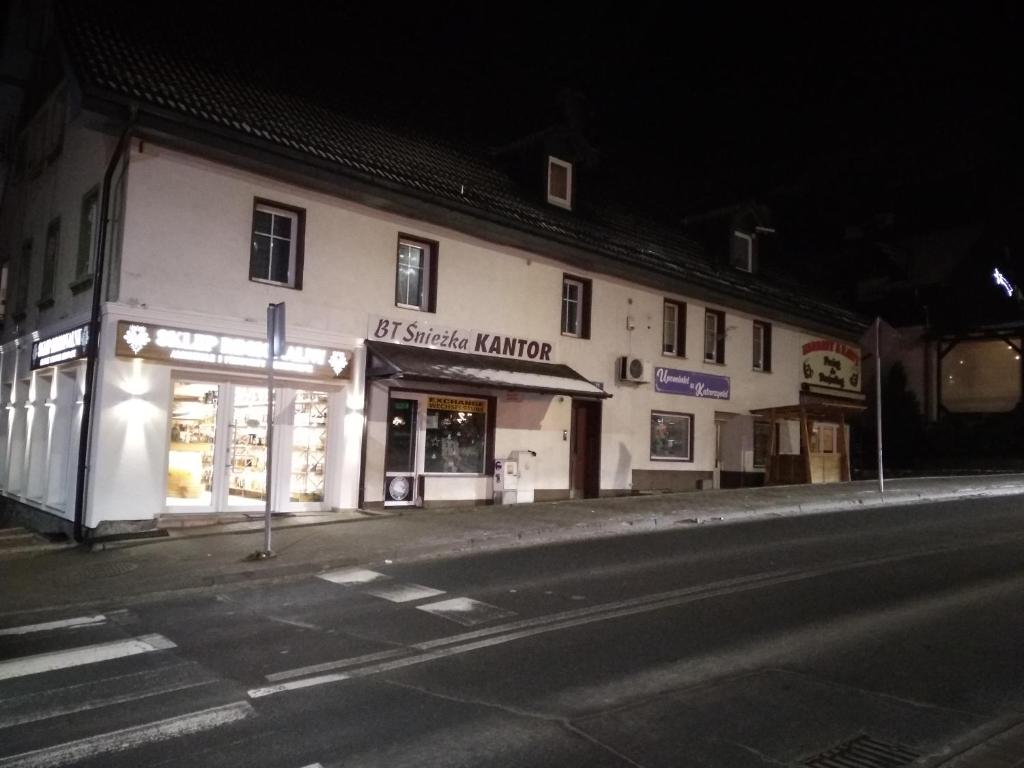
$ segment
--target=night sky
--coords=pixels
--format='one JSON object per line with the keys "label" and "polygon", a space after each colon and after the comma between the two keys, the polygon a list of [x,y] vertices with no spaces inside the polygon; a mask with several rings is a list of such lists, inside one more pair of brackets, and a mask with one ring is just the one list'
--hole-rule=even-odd
{"label": "night sky", "polygon": [[[518,5],[436,2],[397,7],[372,3],[295,5],[295,29],[255,13],[243,21],[223,9],[210,25],[229,30],[247,67],[292,88],[297,83],[346,107],[485,147],[502,145],[561,119],[566,91],[582,97],[583,127],[602,155],[598,173],[628,199],[671,216],[697,212],[753,195],[795,194],[815,201],[814,217],[863,216],[905,201],[901,196],[926,193],[921,205],[987,206],[989,196],[1007,194],[1015,170],[1005,167],[1019,140],[1021,124],[1015,108],[1021,96],[1020,14],[1011,5],[951,12],[919,7],[870,11],[861,4],[820,4],[814,13],[798,5],[764,3],[759,11],[720,4]],[[950,190],[950,201],[934,197],[966,182],[978,188]]]}
{"label": "night sky", "polygon": [[1021,213],[1022,120],[1021,14],[1012,3],[938,8],[923,4],[761,4],[755,8],[726,3],[510,4],[438,1],[415,4],[295,2],[264,11],[231,3],[182,0],[160,11],[125,0],[78,0],[94,3],[166,40],[176,39],[204,56],[226,60],[246,76],[334,103],[340,109],[484,150],[506,144],[563,120],[567,103],[601,159],[586,177],[625,207],[671,221],[754,197],[773,206],[798,254],[836,239],[846,225],[891,212],[906,233],[967,222],[1015,219]]}

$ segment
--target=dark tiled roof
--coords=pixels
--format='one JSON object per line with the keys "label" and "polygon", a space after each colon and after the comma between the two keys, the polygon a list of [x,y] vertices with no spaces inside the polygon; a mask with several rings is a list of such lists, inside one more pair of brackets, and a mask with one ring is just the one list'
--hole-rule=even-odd
{"label": "dark tiled roof", "polygon": [[347,116],[320,103],[253,82],[205,52],[161,38],[161,30],[147,33],[85,1],[59,4],[58,24],[76,76],[86,95],[133,102],[142,110],[159,109],[163,114],[216,128],[246,142],[274,146],[333,168],[337,173],[367,180],[525,232],[581,249],[670,280],[676,280],[839,328],[859,332],[865,323],[858,315],[810,293],[807,288],[765,275],[754,276],[713,265],[698,244],[674,229],[582,205],[570,213],[533,199],[487,155]]}

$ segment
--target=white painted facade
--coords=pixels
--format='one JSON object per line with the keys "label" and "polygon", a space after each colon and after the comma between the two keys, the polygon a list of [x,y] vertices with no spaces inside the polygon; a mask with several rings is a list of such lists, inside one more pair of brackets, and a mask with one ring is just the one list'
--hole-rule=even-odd
{"label": "white painted facade", "polygon": [[[765,318],[583,270],[535,253],[487,242],[470,234],[384,211],[136,139],[120,178],[124,204],[112,206],[110,293],[104,307],[85,525],[91,528],[120,521],[150,521],[167,512],[168,456],[173,381],[195,380],[261,386],[262,374],[222,373],[207,366],[134,360],[116,354],[116,323],[124,321],[257,338],[264,336],[267,303],[287,303],[289,342],[354,351],[350,378],[329,387],[327,473],[323,510],[383,501],[387,396],[382,383],[370,382],[371,398],[362,391],[368,318],[381,315],[452,328],[469,328],[546,340],[553,344],[552,362],[567,365],[611,394],[601,408],[600,489],[608,493],[629,493],[644,472],[646,486],[669,487],[668,473],[712,473],[715,468],[715,412],[749,416],[750,409],[797,403],[801,384],[801,345],[821,335],[772,320],[771,373],[752,370],[753,321]],[[0,435],[0,483],[3,493],[68,519],[72,509],[84,362],[78,361],[29,372],[27,354],[33,338],[44,338],[87,321],[89,291],[73,296],[68,288],[78,241],[78,218],[83,194],[100,181],[115,142],[72,121],[59,162],[30,184],[24,211],[4,210],[4,247],[30,236],[42,246],[48,221],[61,216],[62,239],[53,308],[37,310],[39,267],[35,258],[26,316],[18,326],[6,321],[0,376],[7,413]],[[402,386],[421,394],[443,393],[496,398],[493,456],[500,458],[519,448],[536,451],[536,488],[550,499],[569,493],[571,397],[468,386],[406,383]],[[248,280],[254,202],[257,198],[305,210],[303,286],[298,290]],[[439,243],[436,313],[395,307],[396,245],[400,232]],[[730,377],[730,399],[720,400],[656,393],[653,383],[617,383],[615,363],[622,354],[676,369]],[[650,459],[650,418],[653,410],[692,414],[693,460],[681,462]],[[566,272],[592,280],[591,335],[587,340],[560,335],[562,279]],[[426,477],[426,501],[489,501],[492,495],[490,468],[476,477]],[[663,301],[669,299],[686,303],[686,358],[662,355]],[[726,312],[725,364],[703,362],[705,308]],[[726,470],[754,472],[752,444],[742,441],[721,464]],[[285,387],[313,387],[296,379]],[[285,493],[274,504],[287,505]]]}

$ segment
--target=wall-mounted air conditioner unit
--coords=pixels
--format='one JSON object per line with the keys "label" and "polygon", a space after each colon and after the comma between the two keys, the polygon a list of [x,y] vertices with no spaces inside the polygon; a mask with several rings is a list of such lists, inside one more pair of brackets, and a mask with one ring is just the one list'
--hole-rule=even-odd
{"label": "wall-mounted air conditioner unit", "polygon": [[626,356],[618,358],[617,373],[617,377],[620,382],[642,383],[650,381],[652,369],[651,363],[634,357]]}

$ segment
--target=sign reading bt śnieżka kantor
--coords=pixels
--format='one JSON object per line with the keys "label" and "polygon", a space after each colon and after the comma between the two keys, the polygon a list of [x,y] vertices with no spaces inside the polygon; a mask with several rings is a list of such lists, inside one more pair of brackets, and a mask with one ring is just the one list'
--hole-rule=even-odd
{"label": "sign reading bt \u015bnie\u017cka kantor", "polygon": [[701,398],[726,400],[730,399],[731,389],[729,377],[725,376],[660,367],[656,367],[654,375],[655,392],[681,395]]}
{"label": "sign reading bt \u015bnie\u017cka kantor", "polygon": [[428,322],[370,316],[367,334],[369,340],[466,353],[542,362],[552,362],[553,345],[546,341],[510,335],[467,329],[457,329],[434,325]]}

